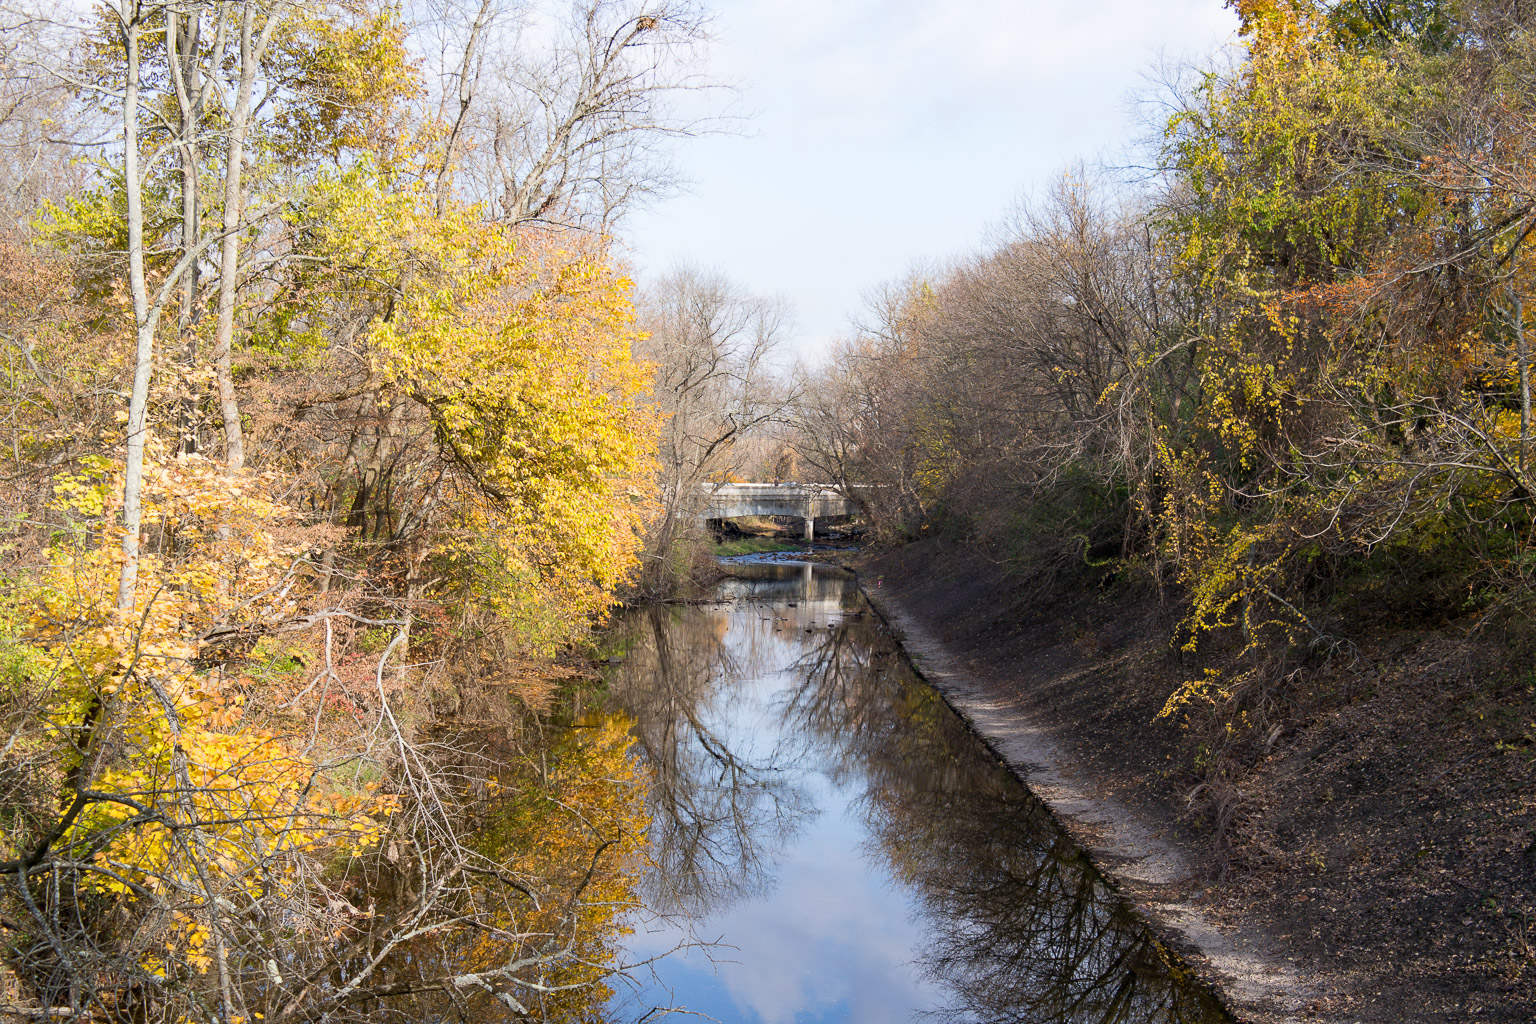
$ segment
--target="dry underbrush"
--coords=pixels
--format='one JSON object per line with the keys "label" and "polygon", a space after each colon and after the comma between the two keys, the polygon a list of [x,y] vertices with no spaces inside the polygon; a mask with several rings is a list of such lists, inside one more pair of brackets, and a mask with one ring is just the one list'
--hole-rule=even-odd
{"label": "dry underbrush", "polygon": [[1297,950],[1363,982],[1356,999],[1369,1004],[1385,977],[1411,978],[1429,1019],[1458,1019],[1461,1012],[1526,1022],[1536,989],[1536,676],[1530,671],[1531,636],[1520,622],[1470,635],[1455,627],[1380,635],[1357,658],[1299,678],[1289,699],[1295,717],[1273,749],[1241,774],[1242,810],[1230,835],[1234,871],[1228,906],[1235,912],[1256,901],[1266,906]]}
{"label": "dry underbrush", "polygon": [[1280,652],[1233,705],[1194,707],[1179,721],[1156,717],[1168,695],[1193,667],[1169,640],[1177,621],[1134,579],[1079,580],[1050,592],[1021,592],[1000,565],[963,546],[935,540],[913,544],[870,560],[865,570],[944,641],[980,681],[1023,706],[1058,738],[1075,768],[1128,804],[1178,830],[1209,865],[1211,899],[1231,924],[1267,930],[1331,994],[1315,1009],[1327,1019],[1459,1021],[1477,1019],[1527,1024],[1536,995],[1536,678],[1530,667],[1536,637],[1518,616],[1472,626],[1460,621],[1404,626],[1385,619],[1350,626],[1356,650],[1332,658]]}

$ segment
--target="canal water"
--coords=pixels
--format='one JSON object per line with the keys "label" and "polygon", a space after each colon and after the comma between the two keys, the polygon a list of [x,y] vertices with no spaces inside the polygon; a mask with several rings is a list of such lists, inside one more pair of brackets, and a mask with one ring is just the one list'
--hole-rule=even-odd
{"label": "canal water", "polygon": [[1213,1024],[1230,1020],[1217,1002],[1143,926],[1032,795],[1008,773],[931,688],[915,677],[899,648],[842,570],[804,563],[740,565],[707,604],[638,609],[619,625],[628,655],[610,679],[611,699],[634,719],[636,750],[650,768],[651,860],[642,887],[648,911],[626,939],[630,978],[618,981],[608,1010],[618,1020],[690,1019],[663,1010],[746,1024],[875,1024],[934,1019],[959,1022],[1168,1022]]}

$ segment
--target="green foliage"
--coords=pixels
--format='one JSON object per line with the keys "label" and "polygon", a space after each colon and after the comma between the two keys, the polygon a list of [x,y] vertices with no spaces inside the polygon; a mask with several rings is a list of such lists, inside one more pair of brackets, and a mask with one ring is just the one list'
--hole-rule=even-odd
{"label": "green foliage", "polygon": [[1034,490],[1025,501],[1006,502],[1007,519],[997,530],[996,546],[1007,562],[1021,574],[1030,575],[1046,570],[1065,574],[1086,569],[1101,569],[1120,559],[1130,505],[1130,492],[1122,481],[1105,482],[1079,466],[1071,466],[1051,487]]}
{"label": "green foliage", "polygon": [[767,537],[751,537],[720,541],[714,545],[713,552],[717,557],[730,557],[748,554],[782,552],[803,549],[804,544]]}
{"label": "green foliage", "polygon": [[[45,198],[33,221],[38,241],[79,258],[77,280],[90,300],[106,304],[121,302],[121,281],[127,254],[126,196],[120,169],[102,168],[104,180],[94,186],[63,196],[61,200]],[[161,273],[180,256],[174,243],[165,242],[177,229],[179,220],[171,206],[174,200],[167,178],[157,175],[144,184],[145,236],[151,240],[145,259],[149,273]]]}
{"label": "green foliage", "polygon": [[398,633],[398,629],[390,627],[373,627],[360,632],[356,640],[357,648],[364,653],[371,654],[381,653]]}
{"label": "green foliage", "polygon": [[1450,0],[1338,0],[1327,9],[1327,22],[1341,46],[1377,49],[1388,49],[1399,44],[1409,45],[1427,54],[1444,53],[1459,43],[1458,4]]}

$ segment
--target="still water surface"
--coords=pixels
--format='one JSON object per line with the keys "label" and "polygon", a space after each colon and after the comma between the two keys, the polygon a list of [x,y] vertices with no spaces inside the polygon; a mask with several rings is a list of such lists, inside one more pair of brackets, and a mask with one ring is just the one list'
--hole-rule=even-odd
{"label": "still water surface", "polygon": [[1229,1019],[1210,995],[1186,980],[1181,965],[1150,936],[1029,792],[1010,775],[929,687],[914,676],[900,650],[842,571],[808,564],[756,564],[722,584],[712,604],[639,610],[620,624],[629,655],[610,680],[613,700],[634,718],[638,752],[650,766],[651,857],[643,900],[660,914],[638,922],[626,945],[632,963],[666,955],[619,986],[610,1008],[617,1019],[657,1019],[656,1006],[750,1024],[887,1023],[923,1019],[969,1022],[1225,1022]]}

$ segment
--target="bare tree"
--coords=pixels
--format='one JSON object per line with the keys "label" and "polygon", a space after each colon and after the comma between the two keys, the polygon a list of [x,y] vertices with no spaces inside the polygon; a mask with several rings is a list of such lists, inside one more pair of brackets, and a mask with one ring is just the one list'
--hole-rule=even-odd
{"label": "bare tree", "polygon": [[919,484],[921,413],[931,361],[924,324],[933,309],[933,289],[922,274],[876,289],[867,299],[867,315],[852,337],[838,341],[825,365],[799,368],[801,389],[794,411],[795,443],[800,458],[826,481],[844,487],[864,484],[869,489],[859,497],[875,534],[887,539],[917,528],[925,517],[929,499]]}
{"label": "bare tree", "polygon": [[681,266],[648,288],[642,300],[642,325],[651,334],[638,353],[656,365],[652,397],[666,418],[659,444],[661,515],[651,534],[648,553],[651,585],[658,585],[667,575],[681,540],[693,529],[706,483],[723,482],[740,466],[742,440],[782,416],[793,395],[774,373],[769,359],[788,332],[788,310],[781,300],[751,297],[719,275]]}
{"label": "bare tree", "polygon": [[258,74],[272,36],[281,19],[276,11],[262,10],[254,3],[241,4],[238,25],[229,29],[237,38],[238,69],[232,97],[219,97],[229,115],[224,161],[223,227],[220,252],[217,327],[213,353],[225,439],[225,465],[232,474],[244,466],[243,434],[231,360],[239,268],[240,240],[247,196],[243,181],[247,144],[251,129],[253,94]]}
{"label": "bare tree", "polygon": [[23,17],[0,7],[0,16],[4,16],[4,31],[0,33],[0,235],[29,234],[31,220],[44,199],[59,197],[67,187],[78,184],[86,172],[70,163],[67,150],[57,142],[76,133],[87,135],[99,119],[69,117],[72,94],[63,82],[47,74],[31,58],[49,47],[50,24]]}
{"label": "bare tree", "polygon": [[[870,295],[864,319],[823,368],[812,369],[798,411],[801,456],[840,482],[878,485],[861,496],[878,534],[912,534],[941,512],[952,526],[987,544],[1020,527],[1019,509],[1048,505],[1060,488],[1085,488],[1107,494],[1126,484],[1145,488],[1152,472],[1149,434],[1174,433],[1194,379],[1195,336],[1183,332],[1185,312],[1167,278],[1145,213],[1097,178],[1079,171],[1063,177],[1041,201],[1022,208],[993,246],[950,267],[917,272]],[[1133,528],[1126,502],[1103,502],[1103,518],[1037,537],[1041,564],[1060,564],[1091,544],[1114,544],[1113,527]]]}
{"label": "bare tree", "polygon": [[561,224],[604,231],[639,200],[668,190],[675,183],[663,148],[669,138],[707,130],[714,118],[699,111],[696,95],[719,88],[699,72],[709,21],[697,0],[582,0],[560,14],[542,6],[529,9],[510,0],[450,1],[422,5],[443,22],[435,51],[437,107],[448,138],[437,188],[440,200],[452,190],[487,205],[503,222]]}

